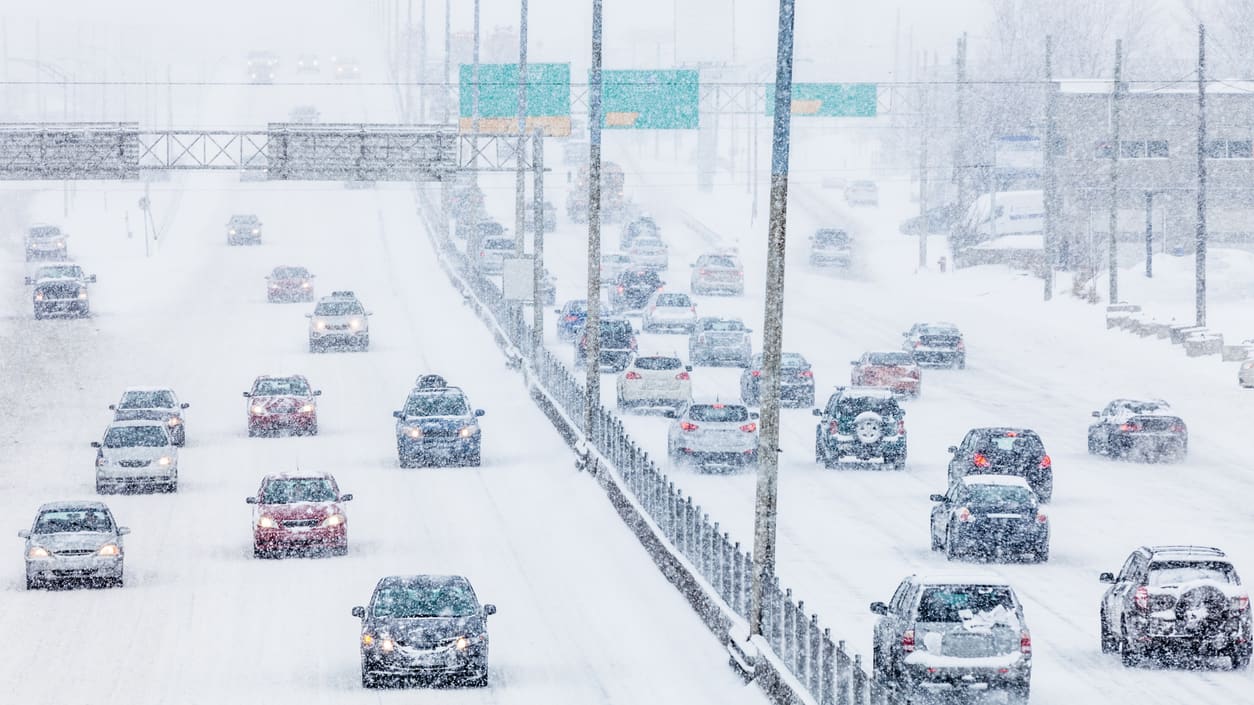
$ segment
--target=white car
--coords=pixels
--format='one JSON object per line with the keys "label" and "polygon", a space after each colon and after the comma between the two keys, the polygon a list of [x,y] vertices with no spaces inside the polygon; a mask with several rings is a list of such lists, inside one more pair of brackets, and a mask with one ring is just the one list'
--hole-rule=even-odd
{"label": "white car", "polygon": [[54,502],[41,505],[30,529],[19,531],[18,536],[25,539],[26,586],[28,590],[72,580],[83,580],[95,585],[118,587],[123,585],[124,564],[122,537],[130,532],[127,527],[118,527],[108,507],[100,501],[74,501],[70,502]]}
{"label": "white car", "polygon": [[372,313],[365,309],[352,291],[334,291],[330,296],[324,297],[316,304],[314,312],[305,315],[310,318],[309,331],[309,352],[316,352],[324,350],[328,347],[337,348],[355,348],[364,351],[369,347],[369,317]]}
{"label": "white car", "polygon": [[1239,368],[1238,377],[1239,383],[1241,387],[1246,388],[1254,387],[1254,359],[1250,359],[1242,362]]}
{"label": "white car", "polygon": [[173,444],[177,446],[184,446],[186,441],[184,412],[190,405],[186,403],[180,403],[177,396],[172,389],[160,387],[129,387],[124,390],[119,401],[107,408],[114,412],[114,422],[140,420],[157,421],[165,423]]}
{"label": "white car", "polygon": [[632,260],[627,254],[619,252],[604,254],[601,257],[600,270],[600,280],[603,286],[607,286],[616,279],[624,271],[632,266]]}
{"label": "white car", "polygon": [[138,420],[113,422],[107,428],[101,441],[92,442],[91,446],[97,449],[96,468],[96,490],[98,494],[138,487],[154,489],[161,488],[169,492],[177,491],[178,475],[178,448],[173,444],[164,421]]}
{"label": "white car", "polygon": [[514,236],[503,236],[487,237],[482,240],[476,261],[478,270],[483,274],[499,274],[503,272],[505,258],[518,257]]}
{"label": "white car", "polygon": [[617,403],[620,410],[645,407],[652,408],[662,407],[668,410],[668,415],[675,415],[691,402],[691,366],[687,366],[675,355],[652,355],[648,356],[637,356],[619,376],[617,382]]}
{"label": "white car", "polygon": [[668,436],[668,454],[673,462],[690,461],[699,468],[716,467],[737,467],[756,464],[758,455],[758,414],[750,411],[746,405],[735,403],[707,402],[690,404],[672,424]]}
{"label": "white car", "polygon": [[690,289],[695,294],[707,294],[718,292],[739,295],[744,294],[744,270],[742,262],[734,253],[709,253],[701,255],[692,266]]}
{"label": "white car", "polygon": [[669,260],[668,246],[661,239],[654,237],[637,237],[631,245],[628,254],[633,267],[655,271],[663,271],[668,268]]}
{"label": "white car", "polygon": [[688,294],[658,291],[651,296],[642,315],[642,332],[675,331],[689,335],[693,330],[697,319],[695,303]]}

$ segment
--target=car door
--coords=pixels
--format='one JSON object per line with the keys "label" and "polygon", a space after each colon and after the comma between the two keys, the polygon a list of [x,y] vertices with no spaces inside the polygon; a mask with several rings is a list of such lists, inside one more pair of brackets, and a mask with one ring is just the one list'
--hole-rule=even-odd
{"label": "car door", "polygon": [[1113,632],[1118,633],[1128,601],[1129,593],[1133,590],[1140,561],[1140,554],[1135,552],[1127,560],[1116,577],[1115,582],[1106,592],[1103,598],[1110,627]]}
{"label": "car door", "polygon": [[894,648],[899,641],[896,636],[897,632],[897,624],[900,606],[909,587],[909,578],[899,584],[888,604],[887,614],[880,616],[875,624],[873,641],[875,647],[890,665],[896,665],[897,655]]}
{"label": "car door", "polygon": [[934,538],[944,537],[949,520],[956,502],[961,499],[961,483],[950,483],[946,491],[944,500],[934,504],[931,510],[931,533]]}
{"label": "car door", "polygon": [[969,432],[955,450],[949,464],[949,476],[950,482],[965,475],[965,466],[968,457],[975,442],[976,434],[974,430]]}

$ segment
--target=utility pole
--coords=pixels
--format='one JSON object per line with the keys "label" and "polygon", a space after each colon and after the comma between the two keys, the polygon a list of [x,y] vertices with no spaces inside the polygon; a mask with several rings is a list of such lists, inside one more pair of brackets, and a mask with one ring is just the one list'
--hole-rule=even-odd
{"label": "utility pole", "polygon": [[955,143],[955,177],[957,188],[957,205],[959,214],[965,215],[968,207],[966,188],[966,181],[964,177],[966,166],[965,146],[967,137],[965,126],[965,111],[966,51],[966,32],[958,39],[956,57],[956,83],[955,87],[956,95],[956,117],[957,137]]}
{"label": "utility pole", "polygon": [[1196,277],[1195,286],[1196,326],[1206,326],[1206,260],[1208,239],[1206,217],[1206,191],[1207,183],[1206,142],[1207,137],[1205,75],[1206,66],[1205,53],[1205,30],[1204,25],[1199,24],[1198,75],[1198,127],[1197,144],[1198,174],[1197,203],[1197,223],[1195,237],[1195,263]]}
{"label": "utility pole", "polygon": [[[520,0],[519,60],[518,67],[517,108],[517,127],[518,131],[516,157],[516,211],[515,252],[524,253],[525,243],[525,214],[526,210],[525,193],[526,170],[524,156],[526,150],[527,76],[528,10],[528,0]],[[538,300],[534,305],[539,306]]]}
{"label": "utility pole", "polygon": [[426,119],[426,101],[427,73],[427,23],[428,19],[427,10],[427,0],[421,0],[420,33],[420,42],[418,62],[418,83],[419,105],[417,117],[417,123],[423,123]]}
{"label": "utility pole", "polygon": [[443,123],[448,124],[451,119],[452,98],[451,75],[451,0],[445,0],[444,15],[444,63],[443,86]]}
{"label": "utility pole", "polygon": [[919,234],[918,251],[918,268],[923,269],[927,268],[927,250],[930,227],[928,212],[928,154],[930,123],[930,81],[925,84],[923,91],[923,97],[921,109],[923,121],[922,140],[920,155],[920,183],[919,210],[923,225],[922,230]]}
{"label": "utility pole", "polygon": [[601,155],[602,104],[602,0],[593,0],[592,53],[589,80],[589,142],[590,146],[589,173],[587,282],[587,310],[585,328],[586,350],[585,359],[586,367],[584,432],[588,437],[592,435],[596,410],[600,404],[600,249]]}
{"label": "utility pole", "polygon": [[1145,274],[1146,278],[1152,278],[1153,274],[1152,266],[1153,254],[1153,203],[1154,191],[1146,191],[1145,196],[1145,227],[1146,265]]}
{"label": "utility pole", "polygon": [[412,112],[413,103],[412,98],[412,86],[413,82],[412,71],[412,30],[413,0],[406,0],[406,23],[403,35],[405,57],[403,74],[405,83],[404,92],[404,116],[407,122],[411,123],[415,122]]}
{"label": "utility pole", "polygon": [[784,279],[793,61],[794,0],[780,0],[771,172],[771,206],[768,229],[767,268],[764,316],[761,421],[758,455],[759,466],[756,485],[752,591],[749,618],[750,636],[761,635],[767,582],[775,573],[775,554],[779,449],[779,415]]}
{"label": "utility pole", "polygon": [[1112,132],[1111,142],[1112,148],[1110,176],[1109,234],[1109,303],[1113,304],[1118,302],[1118,270],[1117,247],[1118,205],[1118,170],[1121,150],[1120,139],[1120,114],[1122,87],[1122,40],[1117,38],[1115,48],[1115,65],[1112,92],[1111,128]]}
{"label": "utility pole", "polygon": [[1057,217],[1057,186],[1055,150],[1056,134],[1056,93],[1053,81],[1052,61],[1053,49],[1053,38],[1047,34],[1045,41],[1045,63],[1046,119],[1043,161],[1044,171],[1044,261],[1042,271],[1044,291],[1043,295],[1044,301],[1050,301],[1053,296]]}
{"label": "utility pole", "polygon": [[[479,106],[480,91],[479,87],[480,71],[480,0],[474,0],[473,13],[473,33],[472,78],[472,106],[471,129],[472,169],[477,168],[478,156]],[[476,185],[478,182],[478,171],[472,171]]]}
{"label": "utility pole", "polygon": [[545,306],[542,296],[542,288],[544,276],[544,226],[543,203],[543,130],[538,128],[534,132],[532,145],[533,185],[533,259],[534,271],[532,340],[533,356],[533,365],[538,357],[536,353],[543,347],[544,315]]}

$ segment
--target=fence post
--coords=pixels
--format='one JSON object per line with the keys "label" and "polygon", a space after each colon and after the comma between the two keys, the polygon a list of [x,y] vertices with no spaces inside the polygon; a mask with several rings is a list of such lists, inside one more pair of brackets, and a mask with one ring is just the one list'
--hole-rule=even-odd
{"label": "fence post", "polygon": [[822,693],[819,699],[820,705],[835,705],[834,692],[835,688],[834,675],[834,646],[831,640],[830,628],[825,628],[822,637],[822,662],[821,669]]}
{"label": "fence post", "polygon": [[849,660],[844,640],[839,640],[836,654],[836,694],[837,705],[849,705],[850,674],[849,667]]}
{"label": "fence post", "polygon": [[854,702],[858,705],[865,705],[865,700],[866,679],[861,663],[861,654],[856,654],[853,659],[853,692]]}
{"label": "fence post", "polygon": [[821,677],[823,660],[822,655],[821,633],[818,625],[817,614],[812,614],[808,627],[810,663],[810,690],[817,700],[821,700],[822,688]]}
{"label": "fence post", "polygon": [[807,656],[808,640],[806,636],[806,629],[807,625],[804,608],[804,601],[798,600],[794,617],[794,661],[795,665],[794,672],[799,682],[804,686],[807,682]]}
{"label": "fence post", "polygon": [[794,614],[791,588],[786,588],[779,604],[780,618],[776,626],[778,634],[779,643],[777,652],[786,665],[791,666],[789,659],[792,648],[790,643],[792,630],[791,625]]}

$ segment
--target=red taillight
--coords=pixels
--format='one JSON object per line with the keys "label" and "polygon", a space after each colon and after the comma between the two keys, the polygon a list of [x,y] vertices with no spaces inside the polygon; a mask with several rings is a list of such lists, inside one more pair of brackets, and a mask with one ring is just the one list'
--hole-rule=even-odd
{"label": "red taillight", "polygon": [[807,370],[802,370],[799,374],[800,377],[807,378],[812,378],[813,374],[811,370],[805,369]]}
{"label": "red taillight", "polygon": [[702,269],[698,271],[700,276],[704,276],[708,275],[708,271],[706,269]]}
{"label": "red taillight", "polygon": [[833,420],[833,421],[829,422],[829,427],[828,431],[830,435],[836,435],[838,432],[838,425],[837,421]]}
{"label": "red taillight", "polygon": [[697,425],[693,423],[685,421],[686,422],[681,422],[680,426],[681,430],[688,432],[694,431],[698,429]]}
{"label": "red taillight", "polygon": [[1125,423],[1120,426],[1118,430],[1125,432],[1136,432],[1141,430],[1141,426],[1136,423],[1128,422],[1130,423]]}
{"label": "red taillight", "polygon": [[752,376],[756,378],[761,376],[761,371],[759,370],[753,370],[750,372],[751,376]]}
{"label": "red taillight", "polygon": [[991,462],[983,453],[975,453],[972,459],[972,462],[975,467],[982,468],[986,468],[991,466]]}
{"label": "red taillight", "polygon": [[1246,594],[1231,598],[1231,608],[1238,611],[1246,611],[1249,606],[1249,598]]}
{"label": "red taillight", "polygon": [[757,426],[755,422],[750,422],[739,427],[741,431],[746,432],[754,432],[757,430]]}
{"label": "red taillight", "polygon": [[913,347],[915,348],[919,348],[923,345],[922,341],[916,341]]}
{"label": "red taillight", "polygon": [[578,317],[574,315],[568,315],[564,318],[566,322],[576,322],[578,319]]}
{"label": "red taillight", "polygon": [[915,633],[913,629],[904,631],[901,641],[901,646],[904,653],[912,653],[915,649]]}
{"label": "red taillight", "polygon": [[634,352],[635,351],[637,350],[637,342],[634,337],[633,337],[630,342],[630,350]]}
{"label": "red taillight", "polygon": [[1040,462],[1039,468],[1044,469],[1048,469],[1052,467],[1052,461],[1049,455],[1045,455]]}
{"label": "red taillight", "polygon": [[959,521],[964,523],[972,521],[972,515],[969,509],[965,507],[961,507],[957,512],[957,517]]}
{"label": "red taillight", "polygon": [[1048,522],[1048,518],[1046,514],[1038,512],[1036,516],[1036,521],[1040,524],[1044,524]]}
{"label": "red taillight", "polygon": [[618,286],[617,289],[617,293],[622,294],[625,290],[624,286]]}
{"label": "red taillight", "polygon": [[721,403],[716,403],[711,405],[712,408],[717,409],[721,409],[725,408],[725,405]]}
{"label": "red taillight", "polygon": [[696,308],[694,304],[693,306],[690,307],[690,311],[695,313],[696,312]]}
{"label": "red taillight", "polygon": [[1020,651],[1024,654],[1031,654],[1032,650],[1032,646],[1030,634],[1027,630],[1021,631],[1020,640]]}
{"label": "red taillight", "polygon": [[734,273],[739,277],[743,277],[743,272],[738,270]]}
{"label": "red taillight", "polygon": [[1175,424],[1171,427],[1171,431],[1175,433],[1183,433],[1186,431],[1186,427],[1182,424]]}
{"label": "red taillight", "polygon": [[957,344],[957,350],[961,351],[965,350],[965,346],[963,341],[959,341]]}
{"label": "red taillight", "polygon": [[690,380],[689,373],[685,371],[681,371],[676,375],[676,379],[685,381]]}
{"label": "red taillight", "polygon": [[1017,437],[1018,433],[1014,431],[1008,431],[1003,435],[1006,437]]}
{"label": "red taillight", "polygon": [[1147,588],[1144,586],[1139,586],[1135,592],[1134,597],[1134,602],[1137,608],[1141,610],[1148,610],[1149,604],[1149,596]]}
{"label": "red taillight", "polygon": [[479,254],[481,257],[484,256],[485,256],[486,252],[481,250]]}
{"label": "red taillight", "polygon": [[628,371],[625,376],[625,379],[630,380],[638,380],[642,379],[641,375],[634,371]]}
{"label": "red taillight", "polygon": [[904,419],[899,419],[897,423],[897,435],[904,435],[906,432],[905,424],[904,423]]}

